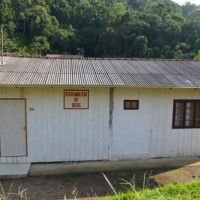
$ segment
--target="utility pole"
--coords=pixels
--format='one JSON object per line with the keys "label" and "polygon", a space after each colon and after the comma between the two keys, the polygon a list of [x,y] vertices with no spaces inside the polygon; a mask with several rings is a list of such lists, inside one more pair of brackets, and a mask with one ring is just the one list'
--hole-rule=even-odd
{"label": "utility pole", "polygon": [[3,46],[3,41],[4,43],[3,36],[3,30],[4,26],[5,25],[1,24],[1,64],[0,65],[4,65],[5,64],[3,58],[4,54],[3,49],[4,51]]}

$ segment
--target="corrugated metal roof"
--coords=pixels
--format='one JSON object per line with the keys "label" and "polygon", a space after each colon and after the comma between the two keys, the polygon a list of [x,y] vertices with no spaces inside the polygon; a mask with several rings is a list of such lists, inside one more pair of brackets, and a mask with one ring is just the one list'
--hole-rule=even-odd
{"label": "corrugated metal roof", "polygon": [[128,87],[195,87],[200,87],[200,61],[180,60],[144,60],[140,59],[136,60],[132,59],[53,59],[39,58],[11,57],[7,56],[4,58],[6,65],[0,67],[0,85],[3,86],[77,86],[104,86],[113,87],[117,86]]}

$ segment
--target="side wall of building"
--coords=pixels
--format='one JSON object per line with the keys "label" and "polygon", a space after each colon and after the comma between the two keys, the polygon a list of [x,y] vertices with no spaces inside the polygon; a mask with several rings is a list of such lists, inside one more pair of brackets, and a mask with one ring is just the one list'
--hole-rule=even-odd
{"label": "side wall of building", "polygon": [[[113,89],[105,88],[88,88],[90,93],[90,108],[87,110],[63,110],[63,93],[65,88],[0,88],[0,98],[26,98],[27,102],[28,157],[22,157],[0,158],[0,163],[7,162],[49,162],[72,161],[113,160],[128,160],[140,158],[173,157],[200,156],[200,129],[172,129],[173,103],[174,99],[200,99],[200,90],[190,89],[145,89],[123,88],[115,88],[112,94]],[[124,110],[124,100],[139,100],[139,110]]]}

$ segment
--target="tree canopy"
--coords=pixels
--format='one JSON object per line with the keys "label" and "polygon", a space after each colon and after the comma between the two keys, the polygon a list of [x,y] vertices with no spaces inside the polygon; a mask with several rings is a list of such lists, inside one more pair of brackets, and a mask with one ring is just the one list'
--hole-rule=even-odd
{"label": "tree canopy", "polygon": [[192,59],[197,55],[200,48],[200,6],[195,5],[190,3],[180,6],[170,0],[1,0],[0,5],[0,23],[5,24],[5,41],[4,43],[6,52],[25,55],[38,55],[47,53],[66,54],[83,54],[88,57],[138,57],[161,58],[187,58]]}

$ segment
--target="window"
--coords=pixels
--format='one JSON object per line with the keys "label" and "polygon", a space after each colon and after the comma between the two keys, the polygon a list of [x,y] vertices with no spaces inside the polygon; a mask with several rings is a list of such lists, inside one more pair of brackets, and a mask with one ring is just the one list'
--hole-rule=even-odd
{"label": "window", "polygon": [[174,102],[173,121],[173,128],[200,128],[200,100],[175,100]]}
{"label": "window", "polygon": [[124,100],[124,110],[138,110],[139,108],[139,101],[137,100]]}

